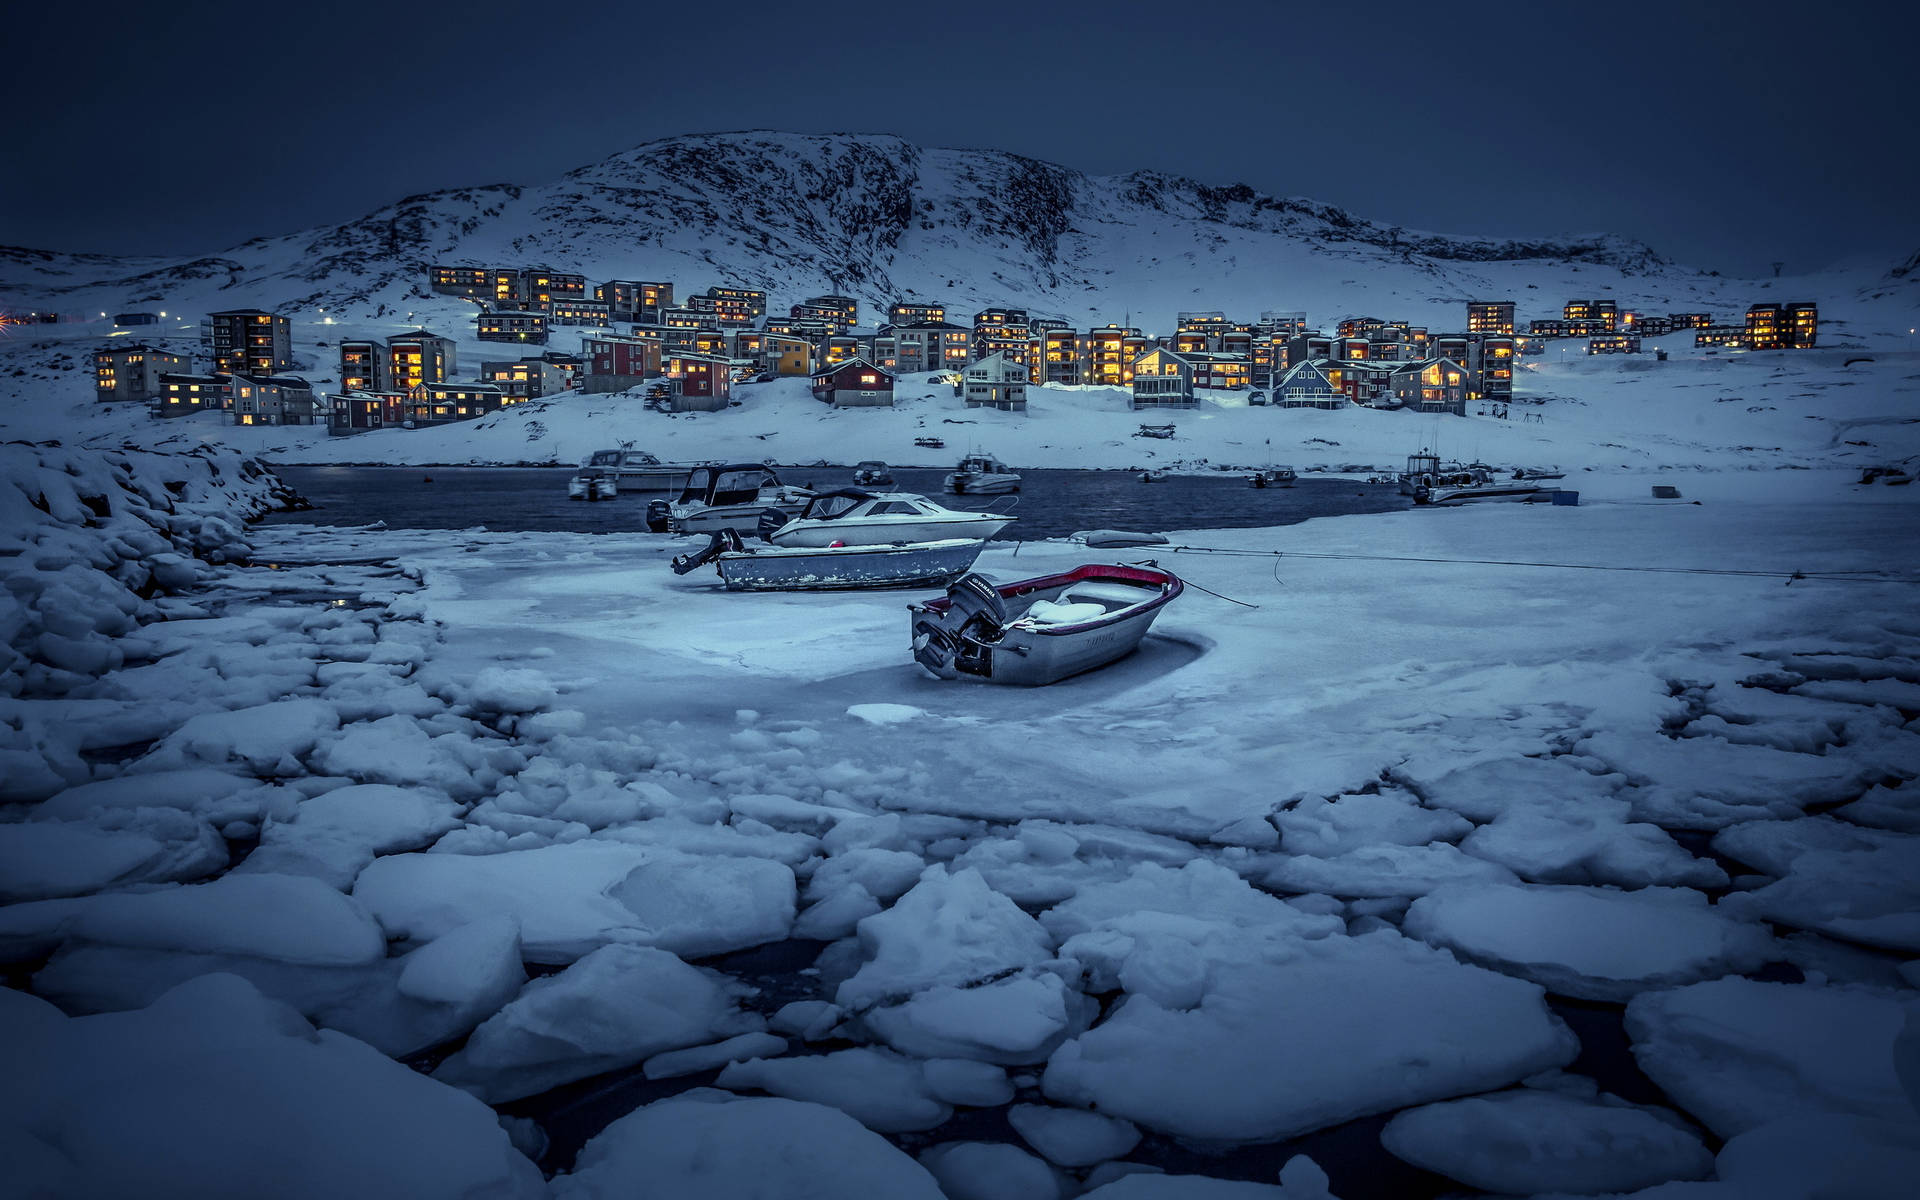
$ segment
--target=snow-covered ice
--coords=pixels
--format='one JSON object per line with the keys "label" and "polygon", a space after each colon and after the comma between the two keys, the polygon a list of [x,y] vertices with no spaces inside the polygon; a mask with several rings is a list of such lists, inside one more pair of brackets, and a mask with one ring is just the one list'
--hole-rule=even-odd
{"label": "snow-covered ice", "polygon": [[1024,1140],[1049,1161],[1065,1167],[1085,1167],[1124,1156],[1139,1143],[1140,1133],[1130,1122],[1082,1110],[1027,1104],[1020,1104],[1008,1109],[1008,1120]]}

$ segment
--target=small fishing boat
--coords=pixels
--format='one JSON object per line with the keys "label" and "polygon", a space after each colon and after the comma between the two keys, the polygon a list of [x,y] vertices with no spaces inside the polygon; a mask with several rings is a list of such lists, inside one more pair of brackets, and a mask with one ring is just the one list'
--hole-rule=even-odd
{"label": "small fishing boat", "polygon": [[851,482],[857,487],[868,487],[891,486],[895,483],[894,478],[886,464],[877,460],[864,460],[855,465]]}
{"label": "small fishing boat", "polygon": [[1436,455],[1424,451],[1408,457],[1407,470],[1400,476],[1400,492],[1411,497],[1417,506],[1453,507],[1471,503],[1496,502],[1549,502],[1556,488],[1531,480],[1497,480],[1487,465],[1441,461]]}
{"label": "small fishing boat", "polygon": [[682,489],[694,464],[682,463],[675,464],[665,463],[651,454],[624,446],[619,449],[593,451],[582,464],[582,468],[597,468],[612,475],[620,491],[625,493],[676,492]]}
{"label": "small fishing boat", "polygon": [[819,493],[809,498],[804,509],[791,519],[777,524],[770,510],[758,529],[767,542],[784,547],[823,547],[936,541],[956,538],[984,540],[993,537],[1016,519],[1001,513],[964,511],[947,508],[919,495],[907,493],[873,493],[851,488]]}
{"label": "small fishing boat", "polygon": [[783,520],[800,512],[813,492],[782,484],[774,470],[762,463],[694,466],[677,499],[649,501],[646,520],[649,531],[679,534],[714,532],[724,528],[756,529],[769,510],[776,510]]}
{"label": "small fishing boat", "polygon": [[921,448],[942,449],[946,447],[943,439],[936,437],[918,437],[913,444],[917,447]]}
{"label": "small fishing boat", "polygon": [[914,658],[937,677],[1026,686],[1044,685],[1109,664],[1136,649],[1163,608],[1180,595],[1184,585],[1174,574],[1154,567],[1090,564],[1066,572],[996,586],[979,574],[969,574],[950,585],[944,597],[908,605]]}
{"label": "small fishing boat", "polygon": [[1250,486],[1256,488],[1279,487],[1293,487],[1297,480],[1297,473],[1291,466],[1281,465],[1254,472],[1249,478]]}
{"label": "small fishing boat", "polygon": [[615,499],[619,493],[616,477],[611,473],[599,467],[584,467],[570,479],[568,487],[569,498],[575,500],[595,501]]}
{"label": "small fishing boat", "polygon": [[969,572],[986,542],[978,538],[964,538],[878,545],[819,547],[748,546],[731,527],[714,533],[705,549],[676,557],[670,567],[681,576],[712,562],[727,591],[824,590],[937,586]]}
{"label": "small fishing boat", "polygon": [[1563,479],[1566,472],[1553,472],[1523,467],[1515,469],[1512,476],[1513,480],[1526,481],[1546,481]]}
{"label": "small fishing boat", "polygon": [[989,495],[1016,492],[1020,489],[1021,477],[989,454],[971,454],[962,459],[957,469],[945,478],[946,491],[953,494]]}

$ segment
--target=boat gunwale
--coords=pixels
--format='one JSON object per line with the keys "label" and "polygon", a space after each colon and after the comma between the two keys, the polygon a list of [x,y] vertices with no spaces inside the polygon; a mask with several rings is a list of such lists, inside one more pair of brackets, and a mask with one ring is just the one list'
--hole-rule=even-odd
{"label": "boat gunwale", "polygon": [[[1185,585],[1176,574],[1157,568],[1134,567],[1121,564],[1085,564],[1073,570],[997,586],[996,590],[1003,599],[1010,599],[1055,587],[1100,578],[1118,579],[1130,583],[1155,583],[1161,591],[1148,599],[1107,612],[1096,618],[1070,624],[1020,626],[1020,634],[1052,637],[1084,632],[1119,623],[1155,611],[1180,595]],[[939,614],[946,612],[952,602],[947,596],[908,604],[909,611]],[[1015,622],[1010,622],[1005,630],[1012,631]]]}

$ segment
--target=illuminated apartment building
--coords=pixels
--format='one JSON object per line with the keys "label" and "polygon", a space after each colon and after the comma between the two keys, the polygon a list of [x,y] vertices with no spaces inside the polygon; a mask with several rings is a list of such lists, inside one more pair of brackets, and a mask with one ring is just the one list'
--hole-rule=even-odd
{"label": "illuminated apartment building", "polygon": [[93,360],[96,379],[96,401],[152,401],[161,396],[161,375],[180,373],[191,365],[188,357],[139,343],[110,345],[95,352]]}
{"label": "illuminated apartment building", "polygon": [[386,344],[370,339],[362,340],[344,339],[339,343],[339,388],[341,392],[377,392],[387,390],[388,380],[388,352]]}
{"label": "illuminated apartment building", "polygon": [[473,419],[499,410],[506,402],[506,398],[498,387],[482,383],[438,383],[421,385],[410,390],[402,407],[403,423],[411,422],[415,428]]}
{"label": "illuminated apartment building", "polygon": [[324,411],[317,406],[312,386],[304,379],[288,376],[254,376],[241,374],[233,376],[230,386],[232,420],[235,425],[254,426],[311,425],[325,419]]}
{"label": "illuminated apartment building", "polygon": [[963,369],[971,357],[972,333],[968,328],[938,318],[895,325],[892,330],[897,368],[900,374]]}
{"label": "illuminated apartment building", "polygon": [[1636,353],[1641,352],[1641,339],[1637,336],[1624,333],[1592,337],[1588,340],[1587,351],[1589,355],[1603,354]]}
{"label": "illuminated apartment building", "polygon": [[1042,376],[1041,382],[1049,384],[1074,385],[1083,383],[1086,364],[1083,340],[1071,329],[1049,329],[1039,335],[1040,344],[1037,365]]}
{"label": "illuminated apartment building", "polygon": [[569,375],[563,367],[542,357],[528,357],[513,361],[488,361],[481,364],[478,381],[500,389],[503,404],[511,404],[561,393],[568,389]]}
{"label": "illuminated apartment building", "polygon": [[815,343],[805,338],[786,334],[768,332],[762,335],[762,360],[765,369],[783,377],[810,376],[814,368],[816,353]]}
{"label": "illuminated apartment building", "polygon": [[1422,412],[1464,415],[1469,390],[1467,372],[1461,365],[1445,357],[1437,357],[1396,367],[1391,377],[1391,395],[1400,407],[1410,407]]}
{"label": "illuminated apartment building", "polygon": [[975,314],[973,325],[972,361],[978,361],[996,354],[1004,355],[1031,372],[1033,365],[1032,334],[1028,312],[1023,309],[991,308]]}
{"label": "illuminated apartment building", "polygon": [[1371,330],[1385,328],[1389,323],[1379,317],[1348,317],[1339,322],[1336,328],[1336,334],[1341,337],[1354,337],[1362,335]]}
{"label": "illuminated apartment building", "polygon": [[812,308],[824,310],[831,313],[841,326],[843,331],[855,327],[858,323],[858,302],[854,298],[836,294],[829,294],[805,298],[803,304]]}
{"label": "illuminated apartment building", "polygon": [[852,328],[853,322],[847,318],[847,308],[833,304],[823,304],[811,300],[789,306],[789,320],[794,323],[794,332],[801,332],[801,323],[822,326],[830,330],[826,336],[840,333]]}
{"label": "illuminated apartment building", "polygon": [[202,326],[202,334],[217,372],[269,376],[293,368],[290,319],[260,310],[231,310],[209,314]]}
{"label": "illuminated apartment building", "polygon": [[610,308],[606,301],[568,296],[556,296],[549,303],[546,314],[547,326],[581,326],[608,327],[611,322]]}
{"label": "illuminated apartment building", "polygon": [[1708,325],[1694,328],[1694,347],[1699,348],[1720,348],[1743,349],[1748,347],[1748,335],[1746,325]]}
{"label": "illuminated apartment building", "polygon": [[450,339],[423,331],[417,333],[392,335],[386,339],[386,371],[382,388],[367,389],[407,392],[422,384],[444,382],[457,371],[455,343]]}
{"label": "illuminated apartment building", "polygon": [[170,418],[202,411],[222,411],[228,408],[231,398],[233,377],[228,374],[162,374],[158,379],[159,393],[149,404],[149,415],[158,418]]}
{"label": "illuminated apartment building", "polygon": [[1166,347],[1156,347],[1145,352],[1132,365],[1133,381],[1129,407],[1134,410],[1159,407],[1193,408],[1199,403],[1194,391],[1195,366],[1185,357]]}
{"label": "illuminated apartment building", "polygon": [[662,346],[658,340],[630,335],[604,334],[583,337],[581,355],[585,363],[581,381],[583,391],[595,394],[626,391],[662,373]]}
{"label": "illuminated apartment building", "polygon": [[963,392],[966,408],[989,407],[1005,411],[1024,411],[1027,406],[1027,388],[1030,382],[1028,367],[1001,354],[994,354],[966,365],[963,377]]}
{"label": "illuminated apartment building", "polygon": [[707,288],[706,296],[724,304],[715,310],[723,315],[730,315],[736,312],[744,312],[745,320],[730,323],[751,324],[766,314],[767,294],[764,290],[727,286],[716,286]]}
{"label": "illuminated apartment building", "polygon": [[1307,333],[1307,315],[1306,311],[1290,310],[1268,310],[1261,313],[1253,328],[1255,334],[1278,334],[1284,337]]}
{"label": "illuminated apartment building", "polygon": [[731,360],[717,356],[677,353],[667,357],[665,374],[673,382],[670,404],[671,411],[720,411],[728,407],[733,374]]}
{"label": "illuminated apartment building", "polygon": [[1084,358],[1082,377],[1085,383],[1102,386],[1129,386],[1133,381],[1133,364],[1152,347],[1152,343],[1138,328],[1110,325],[1090,330],[1082,339]]}
{"label": "illuminated apartment building", "polygon": [[1674,330],[1707,327],[1713,324],[1710,314],[1704,313],[1669,313],[1668,318],[1670,328]]}
{"label": "illuminated apartment building", "polygon": [[543,312],[510,309],[484,312],[476,316],[476,336],[479,340],[528,344],[545,344],[548,338],[548,316]]}
{"label": "illuminated apartment building", "polygon": [[713,314],[701,312],[685,306],[667,308],[662,311],[660,325],[670,329],[701,329],[713,324]]}
{"label": "illuminated apartment building", "polygon": [[478,267],[446,266],[435,265],[428,268],[429,286],[434,293],[475,298],[488,298],[493,288],[492,272],[488,268]]}
{"label": "illuminated apartment building", "polygon": [[1816,344],[1818,321],[1817,306],[1809,301],[1785,304],[1767,303],[1753,305],[1747,310],[1745,326],[1749,348],[1757,350],[1813,348]]}
{"label": "illuminated apartment building", "polygon": [[851,335],[837,334],[827,337],[821,344],[820,366],[831,366],[858,358],[868,356],[869,350],[863,339]]}
{"label": "illuminated apartment building", "polygon": [[595,298],[608,304],[609,318],[614,321],[647,324],[662,324],[664,310],[673,307],[673,285],[669,283],[625,280],[612,280],[595,287]]}
{"label": "illuminated apartment building", "polygon": [[1568,322],[1597,322],[1600,331],[1609,333],[1617,331],[1619,316],[1617,302],[1610,300],[1572,300],[1563,305],[1563,319]]}
{"label": "illuminated apartment building", "polygon": [[889,307],[888,322],[895,325],[904,325],[925,322],[944,322],[946,318],[946,307],[942,304],[901,300],[895,302]]}
{"label": "illuminated apartment building", "polygon": [[750,300],[739,296],[720,294],[721,289],[709,289],[708,293],[692,295],[686,298],[683,307],[688,311],[702,314],[705,319],[704,323],[710,326],[750,326],[758,316]]}
{"label": "illuminated apartment building", "polygon": [[1515,303],[1510,301],[1486,302],[1476,301],[1467,303],[1467,332],[1484,333],[1512,336],[1515,332]]}

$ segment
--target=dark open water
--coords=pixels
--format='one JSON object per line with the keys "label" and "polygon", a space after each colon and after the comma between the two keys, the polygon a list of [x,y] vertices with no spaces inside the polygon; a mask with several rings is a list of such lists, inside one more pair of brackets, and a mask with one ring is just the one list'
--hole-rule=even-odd
{"label": "dark open water", "polygon": [[[313,512],[271,514],[263,520],[347,526],[383,521],[392,528],[468,528],[478,525],[497,531],[643,532],[646,503],[662,493],[626,494],[607,502],[570,501],[565,491],[573,469],[325,466],[277,466],[279,475],[317,506]],[[1147,530],[1260,527],[1297,523],[1310,517],[1395,510],[1410,505],[1392,486],[1370,485],[1346,479],[1307,478],[1290,488],[1252,489],[1244,474],[1177,475],[1142,484],[1137,472],[1021,469],[1023,488],[1012,511],[1019,519],[1003,536],[1025,540],[1066,536],[1081,530],[1115,528]],[[1007,498],[942,496],[945,469],[897,469],[892,490],[922,493],[956,509],[1006,509]],[[822,488],[851,486],[850,467],[777,468],[783,481]]]}

